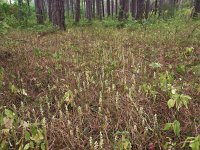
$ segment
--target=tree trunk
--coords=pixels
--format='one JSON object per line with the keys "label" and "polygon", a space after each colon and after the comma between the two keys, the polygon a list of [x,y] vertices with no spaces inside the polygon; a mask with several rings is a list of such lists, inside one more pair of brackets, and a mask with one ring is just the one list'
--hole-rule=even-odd
{"label": "tree trunk", "polygon": [[113,18],[114,15],[114,0],[111,0],[111,12]]}
{"label": "tree trunk", "polygon": [[155,4],[153,12],[154,12],[154,15],[157,15],[158,9],[158,0],[155,0]]}
{"label": "tree trunk", "polygon": [[77,24],[80,20],[80,0],[76,0],[76,12],[75,21]]}
{"label": "tree trunk", "polygon": [[96,5],[97,11],[97,15],[100,21],[101,19],[102,21],[102,13],[101,9],[102,11],[101,6],[101,0],[96,0]]}
{"label": "tree trunk", "polygon": [[91,21],[92,19],[92,0],[86,0],[86,15],[88,20]]}
{"label": "tree trunk", "polygon": [[101,6],[102,10],[102,14],[104,18],[105,16],[105,14],[104,7],[105,9],[104,4],[104,0],[102,0],[102,8]]}
{"label": "tree trunk", "polygon": [[137,9],[136,20],[142,20],[144,17],[145,3],[144,5],[145,0],[138,0],[137,3]]}
{"label": "tree trunk", "polygon": [[159,0],[159,9],[158,7],[159,11],[159,16],[162,16],[163,14],[163,0]]}
{"label": "tree trunk", "polygon": [[70,0],[65,0],[66,6],[67,15],[69,18],[70,14],[70,9],[69,4],[70,6],[69,1]]}
{"label": "tree trunk", "polygon": [[118,16],[118,0],[115,0],[115,15]]}
{"label": "tree trunk", "polygon": [[128,18],[129,4],[129,0],[120,0],[120,4],[119,15],[118,19],[120,20],[127,19]]}
{"label": "tree trunk", "polygon": [[174,16],[176,8],[176,0],[170,0],[169,3],[169,16],[172,17]]}
{"label": "tree trunk", "polygon": [[53,25],[58,27],[62,30],[63,30],[67,29],[65,27],[65,23],[64,8],[64,0],[52,0],[52,19]]}
{"label": "tree trunk", "polygon": [[129,3],[130,5],[129,0],[124,0],[124,19],[128,19],[129,11]]}
{"label": "tree trunk", "polygon": [[110,16],[110,0],[107,0],[107,16]]}
{"label": "tree trunk", "polygon": [[93,0],[92,3],[92,17],[95,18],[95,10],[96,12],[95,5],[95,0]]}
{"label": "tree trunk", "polygon": [[195,0],[194,7],[194,11],[193,16],[194,18],[198,17],[198,15],[200,12],[200,0]]}
{"label": "tree trunk", "polygon": [[148,19],[149,15],[150,7],[150,0],[146,0],[145,14],[145,18]]}
{"label": "tree trunk", "polygon": [[35,0],[35,5],[36,13],[37,23],[40,24],[44,24],[45,18],[45,14],[44,1],[42,0]]}
{"label": "tree trunk", "polygon": [[132,0],[131,3],[131,10],[132,18],[135,19],[136,18],[137,10],[137,0]]}
{"label": "tree trunk", "polygon": [[52,22],[52,0],[48,0],[48,13],[49,21]]}
{"label": "tree trunk", "polygon": [[70,0],[70,4],[71,14],[74,19],[74,0]]}

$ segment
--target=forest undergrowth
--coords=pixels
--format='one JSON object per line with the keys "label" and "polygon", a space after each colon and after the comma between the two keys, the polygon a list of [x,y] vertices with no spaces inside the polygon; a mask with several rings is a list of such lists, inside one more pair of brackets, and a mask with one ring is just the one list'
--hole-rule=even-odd
{"label": "forest undergrowth", "polygon": [[200,51],[200,30],[199,21],[184,21],[176,22],[172,20],[157,24],[137,25],[121,27],[109,27],[98,24],[81,27],[69,27],[66,32],[54,31],[33,31],[10,29],[7,33],[0,36],[0,149],[4,150],[11,149],[50,149],[54,150],[69,149],[74,150],[83,149],[130,150],[128,149],[141,150],[146,149],[150,150],[163,149],[188,149],[199,150],[200,140]]}

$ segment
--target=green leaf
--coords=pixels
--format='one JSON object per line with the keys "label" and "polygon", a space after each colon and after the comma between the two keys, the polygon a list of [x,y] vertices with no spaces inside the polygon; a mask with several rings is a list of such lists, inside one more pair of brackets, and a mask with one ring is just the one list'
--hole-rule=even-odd
{"label": "green leaf", "polygon": [[23,150],[28,150],[30,147],[30,143],[29,143],[25,145]]}
{"label": "green leaf", "polygon": [[46,148],[45,147],[45,143],[42,143],[41,146],[41,150],[45,150]]}
{"label": "green leaf", "polygon": [[37,132],[37,128],[34,126],[32,126],[31,129],[31,134],[34,136],[36,136]]}
{"label": "green leaf", "polygon": [[171,128],[172,124],[170,123],[166,123],[164,129],[162,130],[167,131]]}
{"label": "green leaf", "polygon": [[10,118],[13,119],[14,119],[15,114],[10,110],[9,109],[5,109],[5,115]]}
{"label": "green leaf", "polygon": [[30,148],[32,148],[33,150],[34,146],[34,144],[31,140],[30,144]]}
{"label": "green leaf", "polygon": [[173,130],[175,134],[175,135],[180,136],[180,122],[176,120],[173,122]]}
{"label": "green leaf", "polygon": [[169,108],[169,109],[174,107],[175,103],[175,100],[171,99],[169,100],[168,100],[167,104]]}
{"label": "green leaf", "polygon": [[30,137],[30,133],[27,131],[25,131],[25,137],[26,141],[29,141],[31,136]]}
{"label": "green leaf", "polygon": [[44,138],[44,137],[41,130],[38,130],[38,135],[40,140],[43,140]]}
{"label": "green leaf", "polygon": [[3,114],[0,114],[0,125],[1,127],[4,123],[3,118]]}
{"label": "green leaf", "polygon": [[192,149],[193,150],[199,150],[200,148],[200,143],[198,141],[194,141],[195,142],[191,142],[189,145]]}

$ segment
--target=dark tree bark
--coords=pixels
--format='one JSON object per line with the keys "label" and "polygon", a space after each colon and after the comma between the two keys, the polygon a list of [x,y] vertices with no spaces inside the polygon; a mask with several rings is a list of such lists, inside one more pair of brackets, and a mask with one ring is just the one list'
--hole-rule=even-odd
{"label": "dark tree bark", "polygon": [[124,12],[124,19],[128,19],[129,15],[128,17],[129,13],[129,3],[130,5],[129,0],[123,0],[125,1]]}
{"label": "dark tree bark", "polygon": [[37,23],[40,24],[44,24],[45,18],[45,13],[44,0],[35,0],[35,5],[36,13]]}
{"label": "dark tree bark", "polygon": [[146,0],[145,13],[145,18],[147,19],[149,17],[150,5],[150,0]]}
{"label": "dark tree bark", "polygon": [[110,0],[107,0],[107,16],[110,16],[111,12],[110,14]]}
{"label": "dark tree bark", "polygon": [[198,15],[200,12],[200,0],[195,0],[194,7],[194,11],[193,16],[194,18],[198,17]]}
{"label": "dark tree bark", "polygon": [[118,19],[120,20],[127,19],[128,18],[129,4],[129,0],[120,0],[119,16]]}
{"label": "dark tree bark", "polygon": [[111,0],[111,12],[113,18],[114,15],[114,0]]}
{"label": "dark tree bark", "polygon": [[52,0],[48,0],[48,13],[49,21],[52,22]]}
{"label": "dark tree bark", "polygon": [[77,24],[80,20],[80,0],[76,0],[76,12],[75,21]]}
{"label": "dark tree bark", "polygon": [[70,0],[70,5],[72,17],[74,18],[74,0]]}
{"label": "dark tree bark", "polygon": [[173,17],[175,13],[176,7],[176,2],[177,4],[176,0],[169,0],[169,16]]}
{"label": "dark tree bark", "polygon": [[131,10],[132,18],[135,19],[136,18],[137,8],[137,0],[131,0]]}
{"label": "dark tree bark", "polygon": [[95,18],[95,10],[96,12],[95,5],[95,0],[93,0],[92,3],[92,17]]}
{"label": "dark tree bark", "polygon": [[96,3],[97,15],[100,21],[101,19],[102,21],[102,13],[101,4],[101,0],[96,0]]}
{"label": "dark tree bark", "polygon": [[155,1],[154,14],[157,15],[158,9],[158,0],[155,0]]}
{"label": "dark tree bark", "polygon": [[115,15],[118,16],[118,0],[115,0]]}
{"label": "dark tree bark", "polygon": [[105,12],[104,8],[105,10],[104,4],[104,0],[102,0],[102,7],[101,5],[102,11],[102,16],[105,17]]}
{"label": "dark tree bark", "polygon": [[66,10],[68,18],[70,15],[70,5],[69,7],[70,3],[69,5],[69,0],[65,0],[66,6]]}
{"label": "dark tree bark", "polygon": [[52,0],[52,19],[53,25],[58,27],[62,30],[65,30],[66,29],[65,24],[64,8],[64,0]]}
{"label": "dark tree bark", "polygon": [[161,16],[163,15],[163,0],[159,0],[159,7],[158,5],[159,13],[158,11],[160,17]]}
{"label": "dark tree bark", "polygon": [[92,0],[86,0],[86,15],[88,20],[91,21],[92,19]]}
{"label": "dark tree bark", "polygon": [[137,9],[136,20],[142,20],[144,18],[145,4],[144,5],[145,0],[138,0],[137,3]]}

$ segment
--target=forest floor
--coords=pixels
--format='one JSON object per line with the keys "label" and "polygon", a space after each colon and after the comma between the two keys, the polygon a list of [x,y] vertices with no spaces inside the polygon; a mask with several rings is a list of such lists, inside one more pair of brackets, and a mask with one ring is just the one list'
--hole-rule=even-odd
{"label": "forest floor", "polygon": [[[0,119],[1,130],[6,129],[11,130],[9,134],[4,134],[0,139],[4,146],[11,147],[9,143],[19,143],[12,146],[15,148],[19,146],[23,147],[28,143],[40,146],[48,145],[48,149],[56,150],[63,149],[106,149],[108,150],[121,148],[139,150],[146,149],[153,150],[171,146],[177,149],[188,149],[182,147],[187,137],[195,137],[200,134],[200,30],[198,22],[193,22],[192,24],[184,23],[179,26],[174,25],[169,22],[159,26],[149,26],[136,29],[132,28],[110,28],[96,26],[82,27],[73,27],[64,32],[36,32],[24,30],[10,30],[7,34],[0,36],[0,112],[2,112]],[[173,130],[164,131],[163,128],[167,129],[166,123],[171,123]],[[176,102],[175,107],[172,101]]]}

